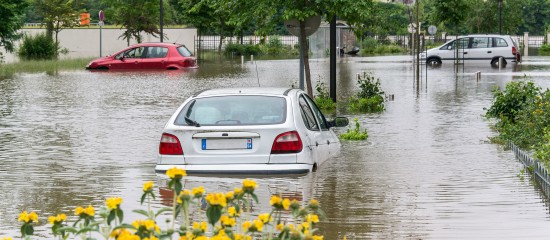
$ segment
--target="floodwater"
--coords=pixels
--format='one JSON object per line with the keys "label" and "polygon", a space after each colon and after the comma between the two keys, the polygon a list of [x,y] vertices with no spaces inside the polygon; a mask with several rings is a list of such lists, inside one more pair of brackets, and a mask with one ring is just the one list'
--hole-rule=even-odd
{"label": "floodwater", "polygon": [[[488,143],[488,137],[496,135],[490,128],[490,122],[482,116],[485,108],[491,105],[493,87],[504,87],[507,82],[523,80],[525,75],[545,88],[550,86],[550,58],[530,57],[520,66],[509,65],[501,70],[492,68],[488,64],[466,65],[456,75],[452,66],[422,70],[422,80],[416,82],[409,56],[341,58],[338,64],[338,94],[341,99],[357,91],[356,74],[367,71],[379,78],[384,91],[394,96],[383,113],[350,115],[344,112],[338,114],[357,119],[370,132],[368,141],[343,143],[340,155],[321,166],[317,172],[302,176],[281,176],[257,178],[260,203],[256,212],[268,212],[268,199],[272,193],[305,200],[317,198],[328,217],[318,226],[327,239],[408,239],[547,239],[550,235],[550,214],[547,200],[522,171],[523,167],[509,151],[500,146]],[[0,82],[0,236],[19,236],[18,214],[22,211],[36,211],[41,219],[36,233],[39,239],[51,239],[46,218],[58,212],[73,216],[74,207],[91,204],[99,209],[107,197],[119,196],[124,198],[125,223],[140,217],[129,210],[143,209],[139,202],[143,182],[152,180],[162,187],[165,178],[154,173],[155,159],[162,128],[175,109],[194,92],[207,88],[265,86],[289,87],[298,81],[298,60],[264,60],[240,64],[240,59],[221,63],[203,63],[198,70],[157,72],[107,72],[69,71],[52,74],[20,74]],[[241,184],[243,177],[212,176],[185,178],[186,187],[202,185],[209,191],[225,191]],[[311,62],[313,80],[328,83],[328,58]],[[157,197],[152,206],[158,209],[170,201],[170,193],[163,188],[155,188]],[[481,70],[481,78],[478,82],[473,74]]]}

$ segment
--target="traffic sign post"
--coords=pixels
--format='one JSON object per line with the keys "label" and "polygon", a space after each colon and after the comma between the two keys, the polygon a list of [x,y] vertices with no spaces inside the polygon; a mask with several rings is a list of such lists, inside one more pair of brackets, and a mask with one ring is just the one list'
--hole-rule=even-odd
{"label": "traffic sign post", "polygon": [[100,48],[99,46],[100,50],[100,57],[102,57],[102,28],[104,24],[104,13],[101,9],[99,12],[99,19],[100,35]]}

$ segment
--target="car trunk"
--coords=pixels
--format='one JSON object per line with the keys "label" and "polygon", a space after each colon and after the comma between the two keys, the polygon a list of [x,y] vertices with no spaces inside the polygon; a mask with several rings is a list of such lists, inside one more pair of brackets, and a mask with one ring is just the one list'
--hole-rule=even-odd
{"label": "car trunk", "polygon": [[185,137],[181,138],[186,140],[191,139],[191,144],[182,143],[184,154],[185,164],[265,164],[269,163],[271,147],[275,137],[273,129],[240,129],[238,130],[219,131],[215,130],[211,131],[204,130],[200,131],[184,131]]}

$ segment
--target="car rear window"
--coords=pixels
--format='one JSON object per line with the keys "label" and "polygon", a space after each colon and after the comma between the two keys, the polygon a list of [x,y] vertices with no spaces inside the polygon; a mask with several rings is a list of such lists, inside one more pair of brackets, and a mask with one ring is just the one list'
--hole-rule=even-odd
{"label": "car rear window", "polygon": [[248,95],[239,95],[237,96],[223,96],[202,98],[198,98],[188,103],[179,114],[175,121],[175,125],[194,125],[190,120],[194,121],[202,126],[217,125],[267,125],[284,123],[286,118],[286,101],[284,97]]}
{"label": "car rear window", "polygon": [[182,46],[177,47],[177,49],[181,56],[185,57],[189,57],[193,55],[192,54],[186,47],[182,45]]}

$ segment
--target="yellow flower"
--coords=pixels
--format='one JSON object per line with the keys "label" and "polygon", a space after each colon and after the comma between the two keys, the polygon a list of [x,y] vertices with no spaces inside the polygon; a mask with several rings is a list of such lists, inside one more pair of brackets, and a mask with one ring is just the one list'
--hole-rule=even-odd
{"label": "yellow flower", "polygon": [[138,228],[142,227],[149,231],[153,231],[159,233],[160,233],[160,229],[158,225],[156,225],[155,221],[151,220],[152,219],[148,219],[146,220],[137,220],[132,223],[132,227],[133,225],[136,229],[140,229]]}
{"label": "yellow flower", "polygon": [[176,168],[178,167],[175,167],[168,169],[166,173],[169,178],[174,179],[180,179],[185,176],[186,176],[186,171],[184,169]]}
{"label": "yellow flower", "polygon": [[222,226],[227,227],[232,227],[236,225],[236,222],[235,218],[232,218],[228,216],[224,215],[222,217],[221,215],[220,221],[222,225]]}
{"label": "yellow flower", "polygon": [[56,223],[60,223],[66,220],[66,215],[64,214],[59,214],[55,216],[52,216],[48,217],[48,220],[52,225]]}
{"label": "yellow flower", "polygon": [[126,235],[131,235],[131,231],[130,233],[127,229],[123,228],[119,228],[121,229],[116,229],[111,232],[110,237],[117,239],[118,239],[119,236]]}
{"label": "yellow flower", "polygon": [[212,240],[231,240],[231,238],[226,235],[225,231],[219,231],[217,235],[216,235],[209,239]]}
{"label": "yellow flower", "polygon": [[206,198],[207,202],[211,205],[213,206],[217,206],[226,207],[227,203],[227,201],[225,195],[222,193],[211,193],[206,196]]}
{"label": "yellow flower", "polygon": [[299,209],[300,207],[300,202],[295,199],[293,199],[290,203],[290,208],[293,209]]}
{"label": "yellow flower", "polygon": [[208,224],[204,221],[200,223],[196,222],[193,223],[193,229],[199,230],[199,228],[202,232],[206,232],[207,230]]}
{"label": "yellow flower", "polygon": [[237,240],[252,240],[252,237],[248,235],[243,235],[236,233],[234,233],[234,239]]}
{"label": "yellow flower", "polygon": [[236,208],[232,206],[233,207],[229,207],[228,210],[228,215],[231,217],[235,217],[240,215],[240,213],[236,211]]}
{"label": "yellow flower", "polygon": [[231,200],[234,199],[234,192],[232,191],[230,191],[225,194],[227,195],[225,195],[227,200]]}
{"label": "yellow flower", "polygon": [[270,203],[271,206],[277,206],[281,205],[282,201],[282,200],[279,196],[275,195],[274,194],[271,198]]}
{"label": "yellow flower", "polygon": [[312,199],[311,201],[310,199],[309,206],[310,208],[315,209],[319,208],[319,204],[318,200],[314,199]]}
{"label": "yellow flower", "polygon": [[250,221],[245,221],[242,225],[244,232],[247,232],[252,226],[252,222]]}
{"label": "yellow flower", "polygon": [[106,206],[107,206],[109,210],[113,210],[119,208],[119,207],[122,202],[122,198],[118,197],[114,197],[106,199]]}
{"label": "yellow flower", "polygon": [[273,221],[273,219],[270,215],[270,213],[263,213],[265,214],[260,214],[258,217],[260,221],[265,224],[266,223]]}
{"label": "yellow flower", "polygon": [[281,223],[279,223],[276,227],[277,230],[279,231],[283,231],[284,227],[285,226]]}
{"label": "yellow flower", "polygon": [[288,210],[291,204],[291,201],[288,199],[286,198],[284,199],[282,204],[284,209],[287,210]]}
{"label": "yellow flower", "polygon": [[18,221],[24,222],[27,223],[34,222],[38,222],[38,216],[35,212],[27,213],[27,211],[23,211],[19,216]]}
{"label": "yellow flower", "polygon": [[153,186],[153,182],[151,181],[147,181],[149,182],[145,182],[143,186],[143,190],[144,192],[148,192],[152,190]]}
{"label": "yellow flower", "polygon": [[319,217],[317,215],[313,214],[308,214],[306,217],[306,221],[309,222],[318,223],[319,221]]}
{"label": "yellow flower", "polygon": [[200,187],[194,188],[192,189],[192,193],[194,197],[199,198],[205,193],[205,190],[203,186],[198,186]]}
{"label": "yellow flower", "polygon": [[263,229],[264,223],[262,221],[258,220],[254,220],[254,225],[257,231],[261,232]]}
{"label": "yellow flower", "polygon": [[91,217],[93,217],[95,214],[95,208],[94,210],[93,206],[90,205],[86,208],[82,208],[84,207],[78,206],[75,210],[75,215],[77,216],[81,216],[81,214],[85,214]]}
{"label": "yellow flower", "polygon": [[1,240],[14,240],[10,237],[3,237],[1,238],[0,239]]}
{"label": "yellow flower", "polygon": [[241,188],[235,187],[233,192],[234,192],[235,195],[239,195],[243,193],[243,189]]}
{"label": "yellow flower", "polygon": [[154,236],[150,236],[149,238],[145,237],[145,238],[142,239],[144,240],[160,240],[158,238]]}
{"label": "yellow flower", "polygon": [[256,182],[252,180],[248,179],[244,179],[246,180],[243,180],[243,190],[246,192],[252,192],[257,186]]}

